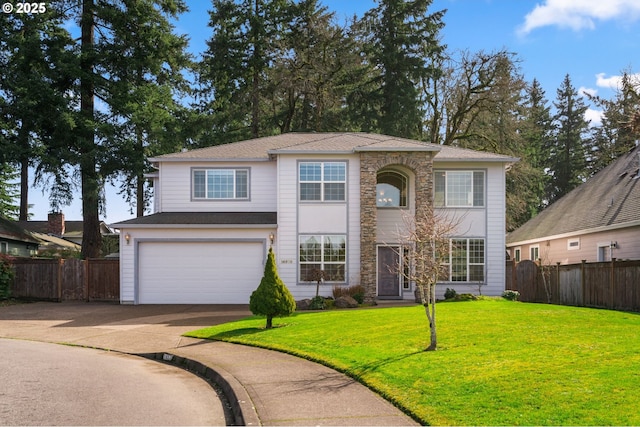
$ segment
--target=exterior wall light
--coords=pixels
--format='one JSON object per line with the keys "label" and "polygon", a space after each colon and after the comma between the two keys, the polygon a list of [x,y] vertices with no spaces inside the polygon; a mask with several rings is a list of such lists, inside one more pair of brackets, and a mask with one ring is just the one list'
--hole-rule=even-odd
{"label": "exterior wall light", "polygon": [[124,238],[126,242],[127,246],[130,242],[130,239],[131,237],[129,233],[126,233],[124,236]]}
{"label": "exterior wall light", "polygon": [[272,231],[269,235],[269,237],[271,245],[273,245],[275,238],[275,236],[273,232]]}

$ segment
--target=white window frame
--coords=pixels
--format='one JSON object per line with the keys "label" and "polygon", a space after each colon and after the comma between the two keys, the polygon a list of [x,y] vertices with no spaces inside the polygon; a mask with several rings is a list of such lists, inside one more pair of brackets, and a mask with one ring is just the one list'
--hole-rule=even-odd
{"label": "white window frame", "polygon": [[[299,193],[298,197],[300,202],[309,202],[313,203],[322,202],[333,202],[342,203],[346,201],[347,181],[347,161],[300,161],[298,164],[298,185]],[[315,179],[302,179],[302,169],[304,165],[313,165],[314,163],[320,166],[320,176]],[[304,184],[315,184],[319,185],[319,197],[311,199],[302,197],[307,193],[302,190]],[[336,179],[326,175],[328,165],[340,165],[343,169],[343,179]],[[342,198],[335,198],[327,197],[332,193],[326,189],[330,185],[342,185]]]}
{"label": "white window frame", "polygon": [[521,247],[515,247],[514,249],[514,253],[513,258],[515,262],[520,262],[521,260],[521,254],[522,252]]}
{"label": "white window frame", "polygon": [[[234,200],[245,201],[250,199],[250,168],[192,168],[191,175],[191,194],[192,200],[219,201],[227,201]],[[209,175],[217,172],[232,174],[231,191],[232,195],[229,197],[222,196],[216,197]],[[204,173],[204,195],[200,195],[196,193],[196,186],[200,184],[196,182],[196,173]],[[246,185],[239,185],[239,172],[242,172],[245,176]]]}
{"label": "white window frame", "polygon": [[8,242],[4,241],[3,241],[1,242],[0,243],[0,253],[7,254],[8,254],[9,250],[9,247]]}
{"label": "white window frame", "polygon": [[[304,234],[299,236],[298,241],[298,274],[300,283],[315,283],[308,279],[307,275],[303,273],[303,266],[314,266],[320,270],[326,271],[328,266],[338,267],[342,265],[342,270],[344,277],[335,280],[330,277],[325,280],[325,283],[346,283],[347,273],[347,236],[340,234]],[[320,245],[320,252],[318,258],[309,260],[303,260],[302,245],[307,243],[312,238],[316,239]],[[331,242],[335,243],[340,238],[344,244],[343,255],[338,259],[330,259],[325,250],[325,245]]]}
{"label": "white window frame", "polygon": [[[538,244],[534,245],[531,245],[529,248],[529,252],[530,260],[535,262],[536,261],[539,259],[540,259],[540,245]],[[536,252],[537,256],[534,256],[534,251]]]}
{"label": "white window frame", "polygon": [[[448,276],[444,281],[455,283],[476,283],[480,280],[474,279],[472,280],[470,267],[475,266],[475,267],[482,266],[482,282],[486,282],[486,270],[487,250],[486,239],[482,238],[451,238],[449,241],[449,249],[448,254],[445,260],[442,264],[444,267],[445,272],[448,272]],[[465,247],[466,257],[464,269],[466,273],[466,277],[464,280],[460,280],[454,277],[453,270],[454,266],[453,255],[454,257],[453,245],[454,241],[465,241],[466,249]],[[483,245],[482,262],[472,262],[470,246],[471,241],[482,241]]]}
{"label": "white window frame", "polygon": [[[457,208],[480,208],[486,206],[486,170],[434,170],[434,203],[436,207]],[[456,182],[456,177],[462,178],[467,174],[467,178],[470,182],[470,187],[460,187]],[[465,198],[467,202],[458,202]],[[463,190],[456,193],[456,189]],[[476,188],[481,185],[482,189]],[[454,197],[455,193],[459,196]],[[462,195],[467,197],[460,197]]]}

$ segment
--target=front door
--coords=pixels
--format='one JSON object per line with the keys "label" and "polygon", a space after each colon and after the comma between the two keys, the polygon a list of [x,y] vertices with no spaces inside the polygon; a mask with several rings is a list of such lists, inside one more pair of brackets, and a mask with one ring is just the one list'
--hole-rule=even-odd
{"label": "front door", "polygon": [[400,286],[401,282],[400,255],[400,247],[395,246],[378,246],[377,257],[377,271],[378,293],[378,297],[391,299],[396,298],[401,298],[401,291]]}

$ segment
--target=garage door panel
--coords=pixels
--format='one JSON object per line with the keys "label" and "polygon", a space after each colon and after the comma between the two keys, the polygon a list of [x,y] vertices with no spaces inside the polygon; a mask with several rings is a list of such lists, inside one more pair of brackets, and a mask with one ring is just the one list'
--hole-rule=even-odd
{"label": "garage door panel", "polygon": [[139,250],[138,302],[144,304],[248,304],[251,293],[258,287],[264,268],[264,245],[260,242],[140,242]]}

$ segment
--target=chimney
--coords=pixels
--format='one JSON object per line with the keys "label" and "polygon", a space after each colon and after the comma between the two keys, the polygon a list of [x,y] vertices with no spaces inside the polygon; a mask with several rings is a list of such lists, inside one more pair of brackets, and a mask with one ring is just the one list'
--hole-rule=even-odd
{"label": "chimney", "polygon": [[53,212],[48,214],[48,222],[47,233],[52,235],[59,236],[63,236],[65,232],[65,225],[64,214],[61,212]]}

